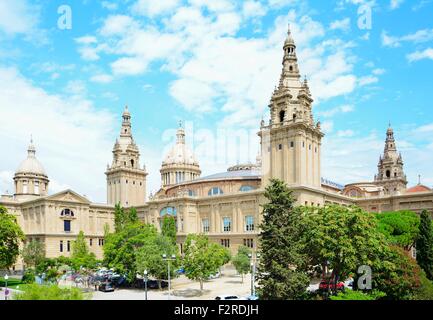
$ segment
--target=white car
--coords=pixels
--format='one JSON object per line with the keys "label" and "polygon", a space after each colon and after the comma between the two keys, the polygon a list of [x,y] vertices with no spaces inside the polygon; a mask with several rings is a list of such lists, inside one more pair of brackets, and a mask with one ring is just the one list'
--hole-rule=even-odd
{"label": "white car", "polygon": [[247,300],[246,298],[238,296],[239,295],[220,295],[216,297],[215,300]]}

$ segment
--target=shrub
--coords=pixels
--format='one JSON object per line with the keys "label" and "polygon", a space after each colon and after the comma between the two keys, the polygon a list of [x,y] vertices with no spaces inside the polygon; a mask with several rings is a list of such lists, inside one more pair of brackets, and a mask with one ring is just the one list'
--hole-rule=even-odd
{"label": "shrub", "polygon": [[22,283],[34,283],[35,281],[35,271],[32,269],[26,269],[22,277]]}
{"label": "shrub", "polygon": [[433,300],[433,282],[428,279],[424,271],[422,271],[420,277],[420,287],[414,292],[413,296],[413,300]]}
{"label": "shrub", "polygon": [[385,296],[385,293],[378,291],[367,292],[365,293],[361,291],[355,290],[347,290],[344,292],[342,292],[335,296],[331,296],[329,300],[376,300]]}
{"label": "shrub", "polygon": [[81,290],[77,288],[61,288],[56,285],[43,285],[31,284],[26,286],[26,291],[21,293],[17,293],[13,295],[13,300],[82,300],[85,298]]}

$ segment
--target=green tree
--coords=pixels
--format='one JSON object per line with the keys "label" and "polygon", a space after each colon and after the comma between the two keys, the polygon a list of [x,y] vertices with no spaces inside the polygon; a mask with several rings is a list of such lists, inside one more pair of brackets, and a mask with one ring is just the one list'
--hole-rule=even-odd
{"label": "green tree", "polygon": [[359,266],[366,265],[371,267],[375,264],[381,263],[382,256],[381,252],[386,251],[388,247],[385,239],[383,235],[377,231],[377,221],[374,216],[355,206],[347,207],[336,205],[332,205],[319,208],[304,207],[305,218],[308,226],[306,234],[306,251],[309,257],[309,266],[315,266],[317,265],[322,266],[322,272],[326,266],[333,271],[333,278],[328,279],[336,284],[340,281],[344,281],[351,274],[356,273]]}
{"label": "green tree", "polygon": [[[162,234],[158,234],[155,238],[149,237],[137,251],[136,256],[136,269],[139,274],[143,274],[146,269],[149,275],[155,277],[158,281],[159,288],[161,288],[161,279],[168,279],[168,263],[170,263],[170,277],[173,278],[176,276],[176,270],[178,267],[180,262],[176,245],[173,245],[172,240]],[[176,256],[176,260],[165,261],[161,255],[165,254],[169,257]]]}
{"label": "green tree", "polygon": [[28,267],[32,267],[34,268],[38,265],[44,260],[45,256],[45,247],[43,241],[33,240],[25,244],[21,252],[21,255],[23,259],[24,264]]}
{"label": "green tree", "polygon": [[124,226],[122,230],[108,235],[105,240],[105,243],[103,248],[104,252],[104,262],[109,268],[113,268],[118,272],[127,276],[127,280],[131,281],[135,279],[137,273],[136,266],[136,254],[139,249],[151,239],[155,239],[158,234],[157,230],[153,225],[138,222]]}
{"label": "green tree", "polygon": [[409,211],[399,211],[395,212],[376,213],[376,216],[378,220],[377,226],[379,231],[384,234],[388,242],[392,245],[397,245],[402,247],[408,250],[415,244],[419,230],[419,226],[420,220],[417,214],[413,212]]}
{"label": "green tree", "polygon": [[176,244],[176,236],[177,232],[176,227],[176,221],[174,217],[173,216],[165,215],[162,222],[161,231],[162,235],[167,237],[175,246]]}
{"label": "green tree", "polygon": [[61,288],[56,285],[45,285],[31,284],[27,285],[25,291],[18,293],[13,294],[13,300],[77,300],[90,299],[91,295],[89,293],[85,296],[81,290],[77,288]]}
{"label": "green tree", "polygon": [[417,262],[422,269],[424,270],[426,275],[429,280],[433,280],[433,234],[432,221],[430,215],[427,211],[422,211],[419,229],[419,234],[416,243],[417,256],[416,257]]}
{"label": "green tree", "polygon": [[304,295],[309,284],[309,278],[305,271],[306,258],[304,254],[304,241],[300,241],[305,230],[302,222],[301,211],[294,208],[294,199],[291,192],[282,180],[272,179],[269,186],[265,190],[265,196],[268,202],[263,205],[263,222],[260,226],[261,232],[259,236],[261,245],[260,248],[261,257],[258,270],[259,288],[258,293],[261,298],[267,300],[284,300],[301,299]]}
{"label": "green tree", "polygon": [[76,240],[72,244],[72,250],[71,259],[74,267],[77,271],[81,267],[83,267],[91,269],[95,268],[96,264],[96,257],[94,253],[91,253],[85,239],[84,232],[80,231],[78,235]]}
{"label": "green tree", "polygon": [[242,284],[244,281],[244,275],[250,272],[250,261],[249,254],[251,254],[251,250],[247,247],[243,246],[239,246],[237,254],[233,257],[232,262],[237,272],[241,275],[242,279]]}
{"label": "green tree", "polygon": [[223,262],[220,246],[216,244],[210,244],[207,236],[203,235],[189,234],[186,239],[185,244],[185,253],[183,262],[185,270],[185,274],[187,278],[200,282],[200,289],[203,290],[203,284],[204,280],[208,279],[211,275],[216,273]]}
{"label": "green tree", "polygon": [[115,206],[114,218],[115,232],[118,232],[122,230],[129,224],[133,224],[138,222],[138,216],[136,208],[132,208],[128,210],[126,210],[119,204],[121,203],[117,203]]}
{"label": "green tree", "polygon": [[0,205],[0,269],[9,269],[15,262],[20,253],[19,248],[21,241],[25,240],[25,235],[19,226],[16,220],[15,216],[8,213],[6,208]]}

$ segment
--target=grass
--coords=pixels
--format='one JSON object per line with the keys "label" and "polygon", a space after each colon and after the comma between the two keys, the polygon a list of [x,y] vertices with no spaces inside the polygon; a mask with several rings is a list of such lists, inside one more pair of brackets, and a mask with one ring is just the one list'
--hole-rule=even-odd
{"label": "grass", "polygon": [[[9,278],[7,282],[8,289],[9,288],[16,289],[17,286],[20,286],[20,290],[22,284],[21,279],[13,278]],[[0,287],[5,287],[6,282],[5,281],[3,277],[1,277],[0,280]]]}

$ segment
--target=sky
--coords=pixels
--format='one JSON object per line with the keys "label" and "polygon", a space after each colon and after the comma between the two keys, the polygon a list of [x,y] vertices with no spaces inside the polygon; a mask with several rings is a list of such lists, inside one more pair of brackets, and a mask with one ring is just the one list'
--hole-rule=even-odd
{"label": "sky", "polygon": [[433,0],[336,0],[332,1],[270,0],[141,0],[105,1],[88,0],[60,1],[0,0],[0,193],[13,192],[13,175],[25,155],[32,134],[38,156],[50,179],[50,194],[70,188],[96,202],[106,203],[105,169],[112,160],[112,149],[120,128],[123,109],[127,104],[132,116],[133,134],[141,153],[140,163],[148,170],[148,193],[157,191],[160,185],[159,169],[165,154],[174,142],[179,121],[183,121],[189,143],[200,163],[203,175],[224,171],[231,165],[255,161],[259,148],[258,130],[261,119],[269,120],[268,105],[274,86],[278,84],[283,54],[282,48],[289,22],[296,45],[301,73],[307,77],[314,100],[314,117],[319,120],[326,135],[322,144],[322,177],[342,184],[373,180],[379,156],[383,151],[386,130],[390,122],[394,129],[398,149],[402,153],[409,185],[416,185],[420,174],[423,185],[433,186],[433,89]]}

